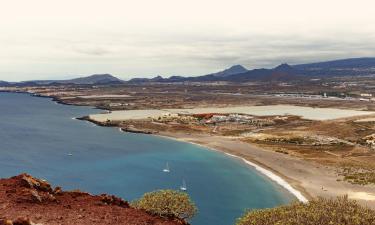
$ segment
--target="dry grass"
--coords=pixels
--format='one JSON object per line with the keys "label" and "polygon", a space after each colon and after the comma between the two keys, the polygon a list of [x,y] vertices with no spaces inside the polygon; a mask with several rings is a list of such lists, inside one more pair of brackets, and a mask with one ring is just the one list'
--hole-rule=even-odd
{"label": "dry grass", "polygon": [[364,185],[375,184],[375,166],[371,164],[359,163],[345,163],[340,166],[337,171],[338,175],[343,177],[343,180],[348,182],[354,184]]}
{"label": "dry grass", "polygon": [[306,204],[298,202],[285,206],[269,209],[249,211],[242,217],[237,220],[237,225],[371,225],[375,224],[375,211],[369,209],[361,206],[357,202],[349,200],[346,196],[332,200],[320,198],[313,200]]}

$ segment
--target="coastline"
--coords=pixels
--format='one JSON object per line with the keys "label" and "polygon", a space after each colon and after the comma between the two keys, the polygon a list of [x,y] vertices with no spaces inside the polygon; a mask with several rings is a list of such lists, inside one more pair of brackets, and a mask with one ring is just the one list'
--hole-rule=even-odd
{"label": "coastline", "polygon": [[225,154],[230,156],[236,158],[243,160],[244,162],[252,167],[253,167],[258,171],[270,179],[275,182],[279,185],[284,188],[297,198],[300,201],[307,204],[308,200],[301,192],[294,188],[286,181],[281,177],[275,174],[271,171],[264,168],[260,166],[241,157],[232,154],[226,153]]}
{"label": "coastline", "polygon": [[[164,134],[153,134],[153,136],[170,139],[176,141],[183,142],[199,146],[213,151],[218,152],[237,159],[241,161],[262,174],[264,176],[276,183],[297,198],[298,201],[305,203],[309,201],[307,196],[311,196],[307,192],[299,187],[294,187],[287,181],[285,176],[277,174],[271,168],[267,168],[263,165],[259,165],[259,163],[248,160],[240,156],[223,151],[216,148],[213,148],[207,145],[201,144],[176,137],[172,137],[173,133],[168,133],[168,135]],[[126,131],[120,130],[122,133]]]}
{"label": "coastline", "polygon": [[[249,165],[253,164],[273,173],[273,174],[281,178],[294,189],[301,193],[304,198],[311,199],[319,196],[328,198],[346,195],[350,198],[356,200],[363,205],[375,209],[375,185],[364,186],[351,184],[346,182],[338,181],[338,177],[335,168],[331,168],[314,162],[292,156],[279,153],[258,147],[253,144],[242,142],[235,138],[230,137],[214,136],[206,134],[194,134],[160,132],[154,135],[199,145],[207,149],[219,151],[230,156],[239,158]],[[92,120],[88,121],[99,126],[104,126],[99,121]],[[82,120],[88,120],[82,117]]]}
{"label": "coastline", "polygon": [[[310,194],[302,187],[295,182],[291,182],[291,179],[275,170],[271,167],[257,161],[226,151],[221,148],[213,147],[205,143],[200,143],[196,141],[189,140],[181,136],[185,134],[178,133],[164,132],[153,133],[143,132],[135,132],[131,130],[127,130],[120,127],[114,126],[119,129],[117,130],[122,133],[131,133],[148,135],[152,135],[157,137],[170,139],[176,141],[183,142],[195,145],[210,150],[215,151],[240,160],[248,166],[254,169],[261,174],[277,184],[296,197],[297,200],[301,202],[306,203],[312,198]],[[90,116],[83,116],[85,117],[75,118],[75,119],[89,122],[94,124],[98,126],[109,126],[104,123],[95,120],[90,118]],[[203,136],[198,135],[197,138],[201,138]]]}
{"label": "coastline", "polygon": [[[157,136],[157,137],[171,139],[171,140],[183,142],[195,145],[210,150],[215,151],[240,160],[248,166],[254,169],[275,183],[283,188],[294,196],[295,196],[297,200],[301,202],[306,203],[311,199],[311,195],[299,185],[292,185],[290,182],[290,178],[280,173],[272,168],[254,160],[240,156],[236,154],[233,154],[219,148],[215,148],[203,143],[199,143],[195,141],[188,140],[180,136],[181,134],[166,132],[151,133],[147,132],[135,132],[131,130],[127,130],[120,127],[118,127],[118,131],[122,133],[130,133],[150,135]],[[98,126],[109,126],[104,123],[91,118],[89,115],[78,118],[74,118],[77,120],[86,121],[94,124]]]}
{"label": "coastline", "polygon": [[[177,141],[181,141],[198,145],[204,148],[221,152],[229,156],[238,158],[248,165],[256,169],[260,169],[262,174],[272,180],[295,196],[300,201],[305,202],[310,199],[319,197],[332,198],[346,195],[351,199],[358,201],[362,205],[375,209],[375,190],[374,185],[363,186],[349,183],[344,181],[339,181],[342,179],[337,175],[336,168],[327,166],[293,156],[283,154],[255,146],[254,144],[246,143],[232,137],[214,136],[207,134],[173,133],[166,131],[150,134],[164,138],[170,138]],[[101,126],[101,122],[92,119],[89,121]]]}
{"label": "coastline", "polygon": [[[346,195],[350,198],[357,201],[364,206],[375,209],[375,189],[374,185],[364,186],[352,184],[342,181],[337,181],[341,178],[337,174],[335,168],[331,168],[314,162],[288,155],[282,154],[262,148],[249,143],[242,142],[237,139],[218,136],[213,136],[206,134],[200,134],[161,132],[154,133],[144,132],[134,132],[148,135],[152,135],[198,145],[204,148],[211,150],[218,151],[229,156],[237,158],[272,180],[295,196],[300,202],[305,202],[313,198],[320,197],[333,198]],[[98,126],[108,126],[92,118],[88,115],[84,117],[75,119],[84,120],[95,124]],[[131,130],[118,129],[122,132],[128,132],[133,133]]]}
{"label": "coastline", "polygon": [[231,138],[201,134],[189,134],[162,132],[154,135],[163,138],[168,138],[197,145],[213,151],[218,151],[229,156],[237,158],[258,171],[263,175],[272,180],[295,196],[300,202],[306,202],[312,198],[321,197],[333,198],[339,196],[348,195],[349,198],[356,200],[363,205],[371,208],[375,208],[375,190],[373,186],[367,186],[355,185],[342,181],[338,181],[338,177],[334,168],[327,167],[310,161],[260,148],[254,145]]}

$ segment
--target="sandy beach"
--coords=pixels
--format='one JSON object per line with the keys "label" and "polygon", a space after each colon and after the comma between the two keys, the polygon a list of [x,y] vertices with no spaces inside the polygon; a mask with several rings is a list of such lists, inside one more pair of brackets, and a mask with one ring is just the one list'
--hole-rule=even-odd
{"label": "sandy beach", "polygon": [[[229,136],[216,136],[212,134],[162,131],[157,135],[204,146],[210,149],[220,151],[232,157],[237,157],[269,178],[285,188],[294,195],[302,202],[317,196],[328,197],[333,197],[346,195],[350,198],[358,201],[362,204],[370,207],[375,208],[375,189],[374,185],[363,186],[349,183],[344,181],[337,175],[336,168],[327,166],[308,160],[270,150],[263,149],[252,144],[241,141],[238,138]],[[101,122],[108,120],[114,120],[122,121],[134,119],[143,119],[150,117],[158,116],[167,113],[206,113],[210,112],[223,113],[240,113],[254,115],[280,115],[291,114],[296,115],[313,120],[322,120],[341,119],[356,116],[361,116],[373,114],[373,111],[368,111],[348,110],[329,108],[317,108],[286,105],[272,105],[268,106],[244,106],[217,108],[172,109],[156,110],[141,110],[113,111],[107,114],[102,114],[90,115],[90,120]]]}
{"label": "sandy beach", "polygon": [[[263,149],[248,143],[242,142],[233,138],[229,138],[199,134],[188,134],[161,132],[159,136],[171,138],[179,141],[183,141],[203,146],[213,150],[217,150],[243,159],[260,166],[285,180],[296,190],[302,194],[305,198],[309,199],[320,196],[325,197],[332,197],[346,195],[350,198],[358,201],[363,205],[375,208],[375,187],[371,185],[367,186],[355,185],[345,182],[337,181],[338,177],[335,172],[334,168],[323,166],[313,162],[308,161],[291,156]],[[303,198],[299,197],[298,199],[303,201]],[[248,165],[253,167],[255,165]],[[297,194],[292,192],[295,196]]]}

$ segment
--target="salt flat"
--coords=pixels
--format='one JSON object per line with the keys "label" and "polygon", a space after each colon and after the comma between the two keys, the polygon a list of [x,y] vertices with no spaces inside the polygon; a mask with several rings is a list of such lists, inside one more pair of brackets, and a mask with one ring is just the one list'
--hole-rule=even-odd
{"label": "salt flat", "polygon": [[375,114],[375,111],[365,111],[330,108],[317,108],[286,105],[272,105],[268,106],[244,106],[222,107],[197,108],[187,109],[168,109],[156,110],[152,109],[148,110],[132,110],[116,111],[106,114],[100,114],[90,115],[90,118],[97,121],[102,122],[109,120],[120,120],[143,119],[161,116],[167,113],[184,113],[189,114],[212,113],[236,113],[260,116],[285,115],[295,115],[300,116],[306,119],[317,120],[326,120],[343,118],[355,116],[361,116]]}
{"label": "salt flat", "polygon": [[88,99],[95,98],[121,98],[132,97],[129,95],[117,95],[114,94],[110,95],[90,95],[82,96],[78,96],[76,97]]}

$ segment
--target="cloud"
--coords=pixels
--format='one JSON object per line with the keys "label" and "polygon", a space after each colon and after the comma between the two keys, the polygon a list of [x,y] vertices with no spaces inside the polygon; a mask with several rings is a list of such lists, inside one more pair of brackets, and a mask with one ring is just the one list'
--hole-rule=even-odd
{"label": "cloud", "polygon": [[361,4],[353,0],[344,1],[340,0],[286,0],[282,1],[266,0],[201,1],[197,0],[183,1],[168,0],[158,1],[140,0],[136,1],[124,0],[109,0],[105,2],[97,0],[68,0],[57,3],[46,0],[37,0],[26,2],[20,7],[20,1],[15,0],[2,4],[0,11],[0,25],[2,32],[0,38],[0,80],[19,80],[62,77],[72,74],[110,73],[126,79],[137,76],[172,75],[200,75],[220,70],[235,64],[242,64],[249,68],[272,67],[284,62],[293,64],[339,58],[367,56],[374,56],[375,48],[375,17],[373,11],[375,4],[373,0],[361,0]]}
{"label": "cloud", "polygon": [[73,48],[73,51],[77,52],[77,53],[89,55],[94,56],[102,56],[107,55],[111,53],[111,51],[112,50],[101,47],[97,47],[93,46],[94,47],[81,47]]}

